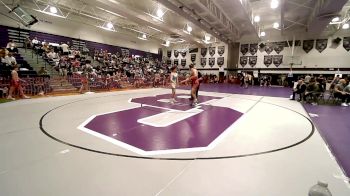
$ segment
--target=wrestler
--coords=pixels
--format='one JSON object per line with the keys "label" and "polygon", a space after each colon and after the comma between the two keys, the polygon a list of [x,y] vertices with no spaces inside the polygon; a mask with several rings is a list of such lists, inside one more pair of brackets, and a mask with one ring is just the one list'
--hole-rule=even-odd
{"label": "wrestler", "polygon": [[193,99],[192,105],[195,106],[198,102],[196,93],[199,86],[198,73],[197,69],[194,66],[194,64],[192,64],[188,67],[190,67],[190,77],[185,80],[181,81],[181,83],[186,83],[187,81],[191,81],[191,96]]}
{"label": "wrestler", "polygon": [[19,67],[17,66],[19,65],[14,65],[14,69],[11,73],[11,77],[10,88],[9,93],[7,99],[10,99],[15,100],[12,95],[15,90],[18,89],[19,93],[20,96],[25,99],[27,99],[31,98],[25,95],[24,95],[22,86],[21,85],[21,81],[19,77],[17,72]]}

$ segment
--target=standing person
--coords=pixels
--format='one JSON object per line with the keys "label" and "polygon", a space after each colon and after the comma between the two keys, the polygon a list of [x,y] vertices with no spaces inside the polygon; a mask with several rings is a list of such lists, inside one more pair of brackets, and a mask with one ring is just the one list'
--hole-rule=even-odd
{"label": "standing person", "polygon": [[20,96],[25,99],[27,99],[31,98],[25,95],[24,95],[22,86],[21,85],[21,81],[19,77],[17,72],[18,70],[18,64],[14,65],[14,69],[11,73],[12,79],[11,77],[10,88],[9,93],[7,99],[10,99],[15,100],[12,95],[15,90],[18,89]]}
{"label": "standing person", "polygon": [[196,68],[195,69],[194,64],[192,64],[188,67],[190,67],[190,71],[191,73],[189,77],[185,80],[184,80],[180,83],[186,83],[187,81],[191,81],[191,99],[193,99],[192,106],[198,105],[197,104],[198,102],[196,94],[197,90],[198,86],[199,88],[198,72]]}
{"label": "standing person", "polygon": [[[196,91],[196,95],[198,101],[199,98],[198,93],[200,86],[200,85],[203,80],[202,74],[199,72],[198,73],[198,84],[199,82],[198,87]],[[192,98],[193,100],[193,97]]]}
{"label": "standing person", "polygon": [[88,73],[87,75],[84,71],[81,75],[81,86],[79,92],[80,93],[82,94],[84,90],[88,90],[87,91],[89,90],[88,83]]}
{"label": "standing person", "polygon": [[178,83],[178,78],[177,67],[175,66],[174,65],[171,69],[170,79],[172,92],[172,98],[170,102],[173,103],[178,101],[175,100],[176,94],[176,87]]}

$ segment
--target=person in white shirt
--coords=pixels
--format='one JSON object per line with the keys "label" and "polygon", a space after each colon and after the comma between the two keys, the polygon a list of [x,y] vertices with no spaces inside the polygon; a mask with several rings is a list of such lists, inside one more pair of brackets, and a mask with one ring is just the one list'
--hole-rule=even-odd
{"label": "person in white shirt", "polygon": [[178,78],[177,67],[175,66],[174,65],[171,69],[170,79],[172,92],[172,98],[170,102],[173,103],[178,101],[175,100],[176,94],[176,87],[178,83]]}
{"label": "person in white shirt", "polygon": [[9,40],[9,42],[7,44],[6,48],[9,52],[13,52],[18,53],[18,50],[15,43],[14,44],[13,40]]}
{"label": "person in white shirt", "polygon": [[65,43],[61,42],[63,43],[59,46],[62,48],[63,55],[68,55],[69,53],[69,46]]}
{"label": "person in white shirt", "polygon": [[15,57],[13,57],[12,53],[9,53],[9,54],[5,56],[5,63],[9,65],[13,64],[11,63],[17,64]]}
{"label": "person in white shirt", "polygon": [[35,37],[32,39],[32,43],[34,46],[39,44],[39,39],[38,41],[37,37]]}

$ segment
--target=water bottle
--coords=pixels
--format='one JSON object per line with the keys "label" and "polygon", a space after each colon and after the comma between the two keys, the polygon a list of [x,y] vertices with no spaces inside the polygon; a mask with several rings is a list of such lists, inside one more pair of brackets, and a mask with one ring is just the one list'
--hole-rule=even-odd
{"label": "water bottle", "polygon": [[328,188],[327,189],[328,185],[328,184],[324,182],[318,181],[318,183],[310,188],[308,196],[332,196],[332,195]]}

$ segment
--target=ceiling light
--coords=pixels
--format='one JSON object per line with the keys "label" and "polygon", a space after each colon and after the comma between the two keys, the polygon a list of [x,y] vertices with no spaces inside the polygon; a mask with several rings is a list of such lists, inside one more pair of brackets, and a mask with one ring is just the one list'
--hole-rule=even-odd
{"label": "ceiling light", "polygon": [[183,30],[183,32],[185,32],[187,34],[191,34],[192,29],[193,31],[192,27],[187,24],[186,24]]}
{"label": "ceiling light", "polygon": [[349,23],[345,23],[344,25],[343,23],[342,29],[349,29],[350,26]]}
{"label": "ceiling light", "polygon": [[50,10],[51,13],[56,14],[57,14],[58,11],[56,7],[52,6],[51,6],[49,10]]}
{"label": "ceiling light", "polygon": [[162,18],[164,14],[165,13],[161,10],[163,9],[158,8],[156,12],[156,16],[159,18]]}
{"label": "ceiling light", "polygon": [[192,27],[188,25],[187,24],[187,29],[185,29],[189,32],[193,31],[192,30]]}
{"label": "ceiling light", "polygon": [[279,28],[279,24],[280,23],[276,22],[274,23],[273,24],[273,28],[278,29]]}
{"label": "ceiling light", "polygon": [[145,40],[147,40],[147,35],[144,33],[140,34],[139,33],[138,39]]}
{"label": "ceiling light", "polygon": [[279,5],[279,1],[277,0],[271,0],[271,7],[272,9],[276,9],[278,6]]}
{"label": "ceiling light", "polygon": [[111,29],[115,26],[110,22],[108,22],[106,25],[108,29]]}
{"label": "ceiling light", "polygon": [[337,22],[341,19],[338,17],[336,17],[332,19],[332,22]]}
{"label": "ceiling light", "polygon": [[206,41],[210,41],[211,38],[210,35],[205,35],[204,40]]}
{"label": "ceiling light", "polygon": [[254,18],[254,22],[260,22],[260,16],[255,16]]}
{"label": "ceiling light", "polygon": [[263,30],[260,34],[261,38],[262,37],[266,36],[266,34]]}
{"label": "ceiling light", "polygon": [[66,15],[64,15],[60,9],[61,8],[54,7],[56,6],[47,5],[44,9],[40,10],[42,9],[34,9],[35,11],[49,15],[62,18],[67,18],[68,14]]}

